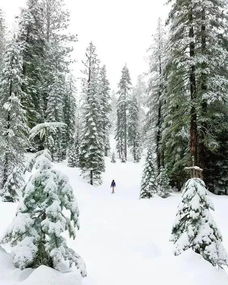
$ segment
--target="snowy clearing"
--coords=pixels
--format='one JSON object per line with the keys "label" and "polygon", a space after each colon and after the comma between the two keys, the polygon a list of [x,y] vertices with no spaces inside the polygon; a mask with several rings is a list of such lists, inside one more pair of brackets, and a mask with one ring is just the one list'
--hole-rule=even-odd
{"label": "snowy clearing", "polygon": [[[0,285],[69,285],[73,284],[78,285],[124,285],[153,284],[160,285],[173,284],[178,285],[182,284],[191,285],[224,285],[228,284],[228,276],[225,271],[216,269],[199,255],[189,251],[177,257],[173,256],[173,245],[169,241],[171,229],[180,199],[180,194],[174,194],[166,199],[158,198],[139,200],[139,193],[143,162],[137,164],[129,162],[124,164],[119,162],[112,164],[108,158],[106,164],[106,171],[103,176],[103,185],[96,187],[92,187],[84,182],[78,169],[67,167],[65,163],[55,165],[56,169],[60,169],[68,176],[73,187],[78,201],[80,212],[80,228],[75,241],[69,241],[69,245],[82,256],[87,266],[88,276],[81,280],[80,274],[76,272],[67,273],[63,274],[49,268],[42,266],[35,270],[27,269],[23,271],[14,268],[8,255],[0,249]],[[228,215],[228,197],[210,194],[211,198],[215,206],[215,220],[222,232],[225,248],[228,249],[228,227],[224,217]],[[17,205],[10,203],[0,203],[0,214],[1,234],[6,230],[15,213]],[[114,178],[117,185],[115,194],[111,194],[110,183]]]}

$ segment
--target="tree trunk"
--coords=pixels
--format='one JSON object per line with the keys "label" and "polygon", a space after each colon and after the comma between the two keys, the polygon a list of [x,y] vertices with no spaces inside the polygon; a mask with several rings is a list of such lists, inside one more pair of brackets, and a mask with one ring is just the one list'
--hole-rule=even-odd
{"label": "tree trunk", "polygon": [[[202,12],[201,21],[202,19],[201,28],[201,54],[204,55],[205,55],[206,51],[206,30],[205,21],[206,19],[205,10],[206,9],[202,8]],[[203,169],[206,169],[206,163],[205,159],[206,155],[206,148],[203,142],[203,138],[201,138],[199,145],[199,149],[200,149],[199,153],[200,153],[199,157],[200,161],[199,164]],[[206,75],[204,72],[206,65],[204,61],[201,65],[201,87],[200,85],[201,91],[201,99],[207,89],[206,79]],[[201,107],[202,111],[202,116],[206,116],[207,108],[207,101],[202,99]],[[208,128],[207,127],[206,123],[203,123],[203,129],[205,130]],[[202,137],[205,134],[201,134]]]}
{"label": "tree trunk", "polygon": [[93,170],[90,170],[90,184],[93,185]]}
{"label": "tree trunk", "polygon": [[[5,152],[5,157],[4,161],[2,179],[2,188],[3,188],[8,178],[9,174],[9,162],[8,151]],[[10,128],[10,123],[11,119],[10,115],[10,111],[7,111],[7,130],[11,129]],[[8,99],[9,98],[10,98],[12,94],[12,87],[13,89],[12,83],[12,79],[10,82],[9,95]],[[7,131],[6,137],[7,147],[9,144],[9,134]]]}
{"label": "tree trunk", "polygon": [[161,81],[162,73],[162,53],[163,49],[162,36],[161,24],[161,20],[159,17],[158,30],[158,51],[159,53],[158,57],[159,77],[159,83],[158,100],[158,104],[157,121],[157,125],[156,144],[156,150],[157,162],[157,166],[158,174],[160,174],[160,169],[162,165],[162,161],[161,144],[161,139],[162,133],[161,135],[162,116],[162,103],[161,99],[162,91],[162,79]]}
{"label": "tree trunk", "polygon": [[126,102],[126,98],[125,98],[124,113],[124,158],[126,162],[127,160],[127,116],[126,112],[127,114]]}
{"label": "tree trunk", "polygon": [[[198,163],[198,140],[197,119],[197,113],[195,105],[197,96],[196,91],[195,64],[191,62],[190,73],[189,82],[190,80],[190,90],[191,106],[190,117],[191,115],[190,124],[190,149],[192,160],[192,164],[197,165]],[[190,42],[189,51],[190,49],[190,60],[194,61],[195,53],[194,30],[193,25],[193,21],[192,12],[191,10],[189,14],[190,27],[189,36],[191,41]]]}
{"label": "tree trunk", "polygon": [[[158,99],[158,110],[157,127],[156,145],[157,164],[158,175],[159,173],[160,175],[161,161],[161,151],[160,147],[161,143],[161,119],[162,121],[161,114],[161,106],[162,108],[161,99],[161,91],[162,87],[160,82],[159,86]],[[160,78],[162,74],[161,57],[162,56],[159,56],[159,74]]]}

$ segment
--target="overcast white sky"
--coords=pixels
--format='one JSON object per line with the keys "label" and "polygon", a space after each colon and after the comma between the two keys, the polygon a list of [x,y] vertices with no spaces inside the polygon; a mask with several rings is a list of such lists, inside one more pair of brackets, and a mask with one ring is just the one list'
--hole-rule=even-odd
{"label": "overcast white sky", "polygon": [[[137,76],[146,70],[147,66],[145,61],[146,51],[151,42],[151,36],[156,29],[157,21],[159,16],[166,19],[168,8],[165,4],[166,0],[65,0],[66,3],[71,13],[71,29],[78,34],[78,39],[73,56],[77,59],[80,64],[86,47],[90,41],[93,41],[97,48],[98,56],[107,67],[109,79],[113,88],[116,88],[118,82],[121,74],[121,70],[124,64],[127,63],[133,83],[135,83]],[[12,23],[14,17],[20,13],[20,8],[25,5],[26,0],[0,0],[0,6],[5,12],[8,22]],[[79,71],[75,77],[80,77]]]}

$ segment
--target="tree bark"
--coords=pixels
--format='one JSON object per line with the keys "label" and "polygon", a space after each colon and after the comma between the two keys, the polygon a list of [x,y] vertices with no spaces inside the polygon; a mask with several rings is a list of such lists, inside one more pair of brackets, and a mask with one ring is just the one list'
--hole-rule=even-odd
{"label": "tree bark", "polygon": [[197,165],[198,163],[198,138],[197,117],[197,113],[195,105],[197,96],[196,91],[196,83],[195,72],[196,66],[195,68],[195,63],[193,63],[195,55],[195,48],[194,35],[193,20],[192,11],[190,11],[189,16],[190,28],[189,33],[190,43],[189,50],[191,63],[190,70],[190,74],[189,78],[190,84],[190,91],[191,105],[190,118],[191,116],[190,123],[190,149],[192,160],[192,164]]}
{"label": "tree bark", "polygon": [[[2,189],[7,181],[9,174],[9,158],[8,156],[9,154],[7,150],[5,153],[4,163],[3,170],[2,178],[3,176],[2,183]],[[10,111],[7,111],[7,130],[11,129],[10,128],[10,123],[11,119],[10,115]],[[9,95],[8,99],[9,98],[10,98],[12,94],[12,87],[13,89],[12,83],[12,79],[10,82]],[[9,144],[9,135],[7,131],[6,137],[7,147]]]}
{"label": "tree bark", "polygon": [[93,185],[93,170],[90,170],[90,184]]}
{"label": "tree bark", "polygon": [[126,162],[127,160],[127,116],[126,112],[127,114],[126,99],[126,95],[125,93],[125,97],[124,112],[124,158]]}
{"label": "tree bark", "polygon": [[[207,89],[206,79],[206,75],[204,72],[204,71],[206,67],[206,63],[204,61],[201,65],[201,86],[200,84],[201,92],[201,103],[202,115],[205,116],[206,116],[207,108],[207,104],[206,100],[203,100],[202,96],[203,96]],[[201,54],[204,55],[205,55],[206,51],[206,29],[205,22],[206,18],[205,9],[206,8],[202,7],[201,21]],[[199,157],[200,161],[199,164],[204,170],[206,166],[205,156],[206,158],[206,148],[203,142],[203,140],[202,136],[204,136],[204,134],[202,132],[200,135],[201,139],[199,145],[200,152]],[[203,125],[203,130],[205,130],[207,129],[207,125],[205,122],[201,125]]]}

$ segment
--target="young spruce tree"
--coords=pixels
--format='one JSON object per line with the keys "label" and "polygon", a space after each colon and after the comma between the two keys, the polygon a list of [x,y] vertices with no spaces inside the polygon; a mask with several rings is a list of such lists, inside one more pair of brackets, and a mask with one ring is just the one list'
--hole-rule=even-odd
{"label": "young spruce tree", "polygon": [[213,206],[209,200],[203,179],[198,178],[192,178],[187,181],[182,192],[182,200],[178,208],[175,222],[173,226],[171,240],[175,245],[175,255],[179,255],[184,251],[190,248],[212,264],[214,266],[221,267],[228,264],[227,256],[225,250],[222,245],[222,237],[216,225],[210,212],[210,210],[214,210]]}
{"label": "young spruce tree", "polygon": [[145,166],[143,171],[143,175],[141,183],[141,187],[140,198],[152,198],[157,191],[156,176],[155,170],[154,167],[154,162],[153,153],[151,149],[149,149],[147,154]]}
{"label": "young spruce tree", "polygon": [[67,231],[70,237],[75,238],[75,228],[79,228],[78,221],[79,212],[72,188],[69,183],[67,177],[60,172],[53,169],[52,164],[45,152],[41,152],[36,158],[32,173],[23,190],[22,202],[19,207],[15,218],[2,240],[3,243],[11,243],[13,254],[13,261],[16,267],[22,269],[30,267],[35,268],[41,265],[45,265],[63,272],[69,271],[74,264],[79,269],[82,276],[86,276],[85,266],[80,256],[67,246],[63,233]]}

